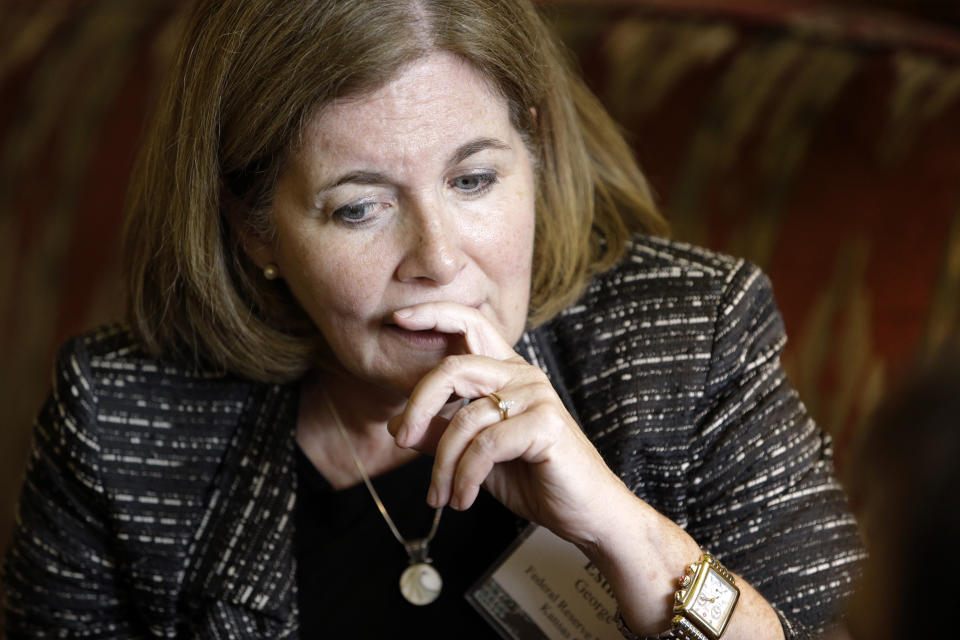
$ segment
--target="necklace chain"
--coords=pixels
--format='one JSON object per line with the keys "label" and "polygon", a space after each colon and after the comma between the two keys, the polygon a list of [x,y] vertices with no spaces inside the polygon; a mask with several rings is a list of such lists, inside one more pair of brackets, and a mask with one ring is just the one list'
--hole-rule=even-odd
{"label": "necklace chain", "polygon": [[430,561],[427,557],[428,545],[436,533],[442,513],[442,506],[436,509],[431,528],[427,536],[420,539],[406,540],[400,533],[375,489],[368,475],[328,394],[324,390],[323,394],[328,407],[341,434],[365,485],[375,502],[377,507],[397,541],[404,546],[412,563]]}

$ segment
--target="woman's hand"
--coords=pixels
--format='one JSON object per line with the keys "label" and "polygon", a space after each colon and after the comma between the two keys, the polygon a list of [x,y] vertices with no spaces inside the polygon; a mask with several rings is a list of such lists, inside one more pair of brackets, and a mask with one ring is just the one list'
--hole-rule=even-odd
{"label": "woman's hand", "polygon": [[[577,545],[597,565],[612,585],[625,621],[637,633],[653,636],[669,628],[675,579],[684,566],[699,559],[699,546],[686,532],[631,493],[607,465],[567,411],[544,373],[517,354],[479,310],[452,303],[426,303],[395,312],[394,321],[407,330],[429,330],[463,335],[467,354],[448,356],[417,383],[402,414],[390,420],[388,427],[400,447],[409,447],[436,456],[427,501],[433,506],[447,505],[464,510],[473,503],[481,485],[510,510]],[[744,581],[738,580],[742,599],[724,637],[760,640],[784,638],[779,619],[764,599]],[[439,415],[453,395],[473,400],[446,420]],[[510,405],[504,420],[491,392]]]}
{"label": "woman's hand", "polygon": [[[448,357],[418,382],[402,415],[391,420],[389,427],[399,446],[413,448],[436,456],[427,501],[433,506],[449,505],[462,510],[472,505],[481,485],[513,512],[581,546],[594,544],[601,523],[610,522],[609,512],[637,499],[608,467],[566,409],[544,373],[517,354],[479,310],[452,303],[425,303],[396,313],[393,320],[407,330],[432,330],[463,335],[467,353]],[[449,421],[437,416],[453,395],[474,400],[458,410]],[[488,396],[494,392],[509,406],[507,418],[503,420],[496,401]]]}

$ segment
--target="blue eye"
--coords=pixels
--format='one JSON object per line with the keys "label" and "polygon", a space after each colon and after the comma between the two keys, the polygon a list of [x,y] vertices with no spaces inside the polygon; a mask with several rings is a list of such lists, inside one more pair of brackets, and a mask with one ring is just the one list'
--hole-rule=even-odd
{"label": "blue eye", "polygon": [[357,202],[340,207],[333,211],[332,216],[335,219],[347,225],[360,225],[369,220],[368,215],[371,209],[375,206],[376,202]]}
{"label": "blue eye", "polygon": [[491,172],[484,172],[460,175],[451,180],[451,185],[456,189],[468,195],[477,195],[483,193],[488,190],[491,186],[497,182],[497,177],[495,173]]}

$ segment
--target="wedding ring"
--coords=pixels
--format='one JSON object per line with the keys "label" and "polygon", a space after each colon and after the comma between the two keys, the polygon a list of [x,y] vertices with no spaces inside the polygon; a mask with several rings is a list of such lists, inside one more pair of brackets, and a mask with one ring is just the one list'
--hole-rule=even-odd
{"label": "wedding ring", "polygon": [[507,420],[509,416],[509,409],[514,405],[514,401],[502,399],[497,393],[491,393],[487,396],[496,404],[500,414],[501,421]]}

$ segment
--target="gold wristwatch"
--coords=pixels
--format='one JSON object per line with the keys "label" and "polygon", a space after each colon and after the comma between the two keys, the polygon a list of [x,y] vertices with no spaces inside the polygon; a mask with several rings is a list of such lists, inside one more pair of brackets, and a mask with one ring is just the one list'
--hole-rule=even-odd
{"label": "gold wristwatch", "polygon": [[672,624],[679,637],[685,640],[716,640],[721,637],[735,608],[740,593],[732,575],[709,553],[704,552],[698,562],[687,566],[684,574],[680,580],[680,586],[675,594]]}

